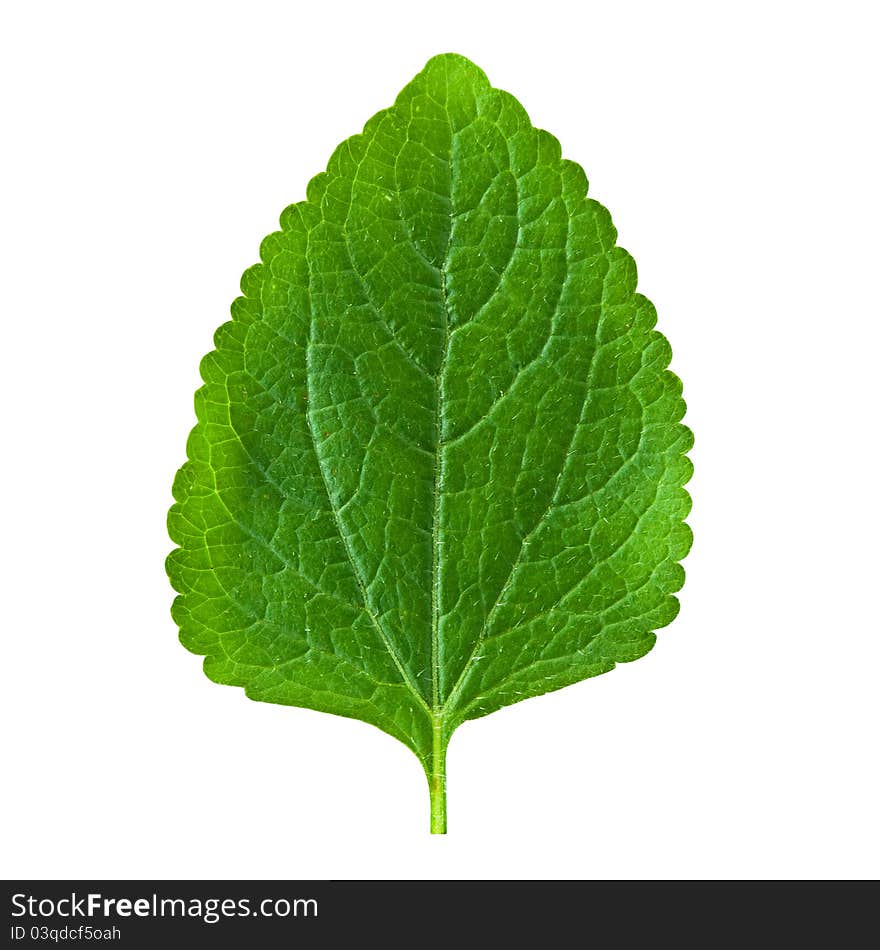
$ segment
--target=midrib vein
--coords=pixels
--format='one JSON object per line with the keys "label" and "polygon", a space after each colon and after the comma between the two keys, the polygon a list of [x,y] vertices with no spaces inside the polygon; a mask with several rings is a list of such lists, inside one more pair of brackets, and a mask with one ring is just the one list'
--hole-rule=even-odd
{"label": "midrib vein", "polygon": [[445,456],[442,438],[443,408],[443,384],[449,349],[450,336],[446,286],[446,257],[440,269],[440,291],[444,335],[442,356],[436,379],[435,402],[435,438],[434,499],[432,519],[432,637],[431,649],[432,667],[432,701],[434,716],[442,707],[440,689],[440,641],[439,634],[440,612],[440,573],[442,550],[440,535],[441,519],[441,503],[444,484],[444,464]]}
{"label": "midrib vein", "polygon": [[454,175],[454,160],[456,133],[451,117],[447,115],[450,130],[448,167],[449,175],[449,230],[439,269],[441,314],[443,333],[442,355],[435,382],[435,436],[434,493],[432,519],[432,561],[431,584],[432,605],[431,616],[432,710],[433,728],[442,727],[443,704],[440,686],[441,679],[440,642],[440,610],[442,547],[440,535],[441,521],[441,505],[444,486],[444,469],[445,457],[443,433],[444,380],[451,338],[447,291],[447,275],[454,217],[454,210],[452,202]]}

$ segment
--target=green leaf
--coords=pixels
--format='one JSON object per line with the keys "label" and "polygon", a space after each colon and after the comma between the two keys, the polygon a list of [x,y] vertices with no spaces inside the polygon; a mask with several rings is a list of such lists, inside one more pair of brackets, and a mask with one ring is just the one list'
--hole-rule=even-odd
{"label": "green leaf", "polygon": [[216,682],[243,687],[251,699],[313,708],[370,722],[410,746],[425,768],[431,790],[433,831],[445,831],[445,751],[453,731],[464,721],[604,672],[651,650],[657,629],[673,620],[691,536],[687,526],[690,431],[680,424],[685,405],[650,301],[636,293],[636,263],[620,248],[607,210],[589,198],[583,169],[561,157],[557,139],[531,125],[521,105],[462,56],[436,56],[387,109],[336,149],[327,168],[309,183],[307,200],[283,211],[280,231],[264,239],[260,263],[244,273],[242,291],[203,365],[188,460],[176,477],[168,531],[178,547],[167,561],[182,643],[205,658],[205,673]]}

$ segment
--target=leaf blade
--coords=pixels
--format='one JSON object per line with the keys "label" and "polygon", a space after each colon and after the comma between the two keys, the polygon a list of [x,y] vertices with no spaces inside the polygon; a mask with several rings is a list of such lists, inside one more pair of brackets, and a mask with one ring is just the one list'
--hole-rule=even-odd
{"label": "leaf blade", "polygon": [[533,127],[521,105],[463,57],[448,54],[435,58],[361,134],[346,140],[261,247],[262,263],[246,272],[231,322],[219,328],[215,351],[204,359],[188,461],[176,478],[168,532],[179,547],[168,559],[168,573],[179,594],[173,611],[185,646],[206,656],[206,673],[217,681],[244,687],[251,698],[312,707],[372,722],[410,746],[430,774],[454,729],[464,720],[611,669],[650,650],[655,630],[674,619],[690,537],[687,527],[690,432],[680,423],[685,407],[652,304],[636,292],[635,263],[619,248],[608,211],[589,197],[581,167],[562,158],[557,139]]}

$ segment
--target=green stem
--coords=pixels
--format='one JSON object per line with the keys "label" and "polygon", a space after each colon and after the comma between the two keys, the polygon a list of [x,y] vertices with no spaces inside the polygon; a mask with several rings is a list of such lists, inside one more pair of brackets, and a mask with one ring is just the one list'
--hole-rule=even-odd
{"label": "green stem", "polygon": [[446,807],[446,778],[445,761],[446,749],[443,741],[442,722],[442,716],[435,714],[433,721],[433,735],[431,765],[431,770],[428,776],[430,792],[430,830],[432,834],[445,834],[447,830]]}

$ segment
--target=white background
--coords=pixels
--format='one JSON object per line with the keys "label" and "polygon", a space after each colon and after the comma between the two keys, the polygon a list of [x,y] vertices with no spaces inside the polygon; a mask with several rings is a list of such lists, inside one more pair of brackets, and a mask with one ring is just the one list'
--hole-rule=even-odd
{"label": "white background", "polygon": [[[0,31],[2,83],[3,436],[3,875],[9,877],[571,877],[856,877],[880,875],[878,728],[878,268],[877,27],[870,3],[403,3],[250,3],[31,3],[6,6]],[[184,454],[199,363],[265,236],[340,141],[391,100],[432,54],[452,49],[473,58],[587,169],[592,195],[608,206],[673,347],[696,435],[692,550],[680,616],[647,658],[607,675],[464,725],[449,751],[449,836],[428,836],[427,789],[418,762],[404,747],[369,725],[308,711],[249,702],[240,690],[212,685],[177,640],[163,564],[171,479]]]}

